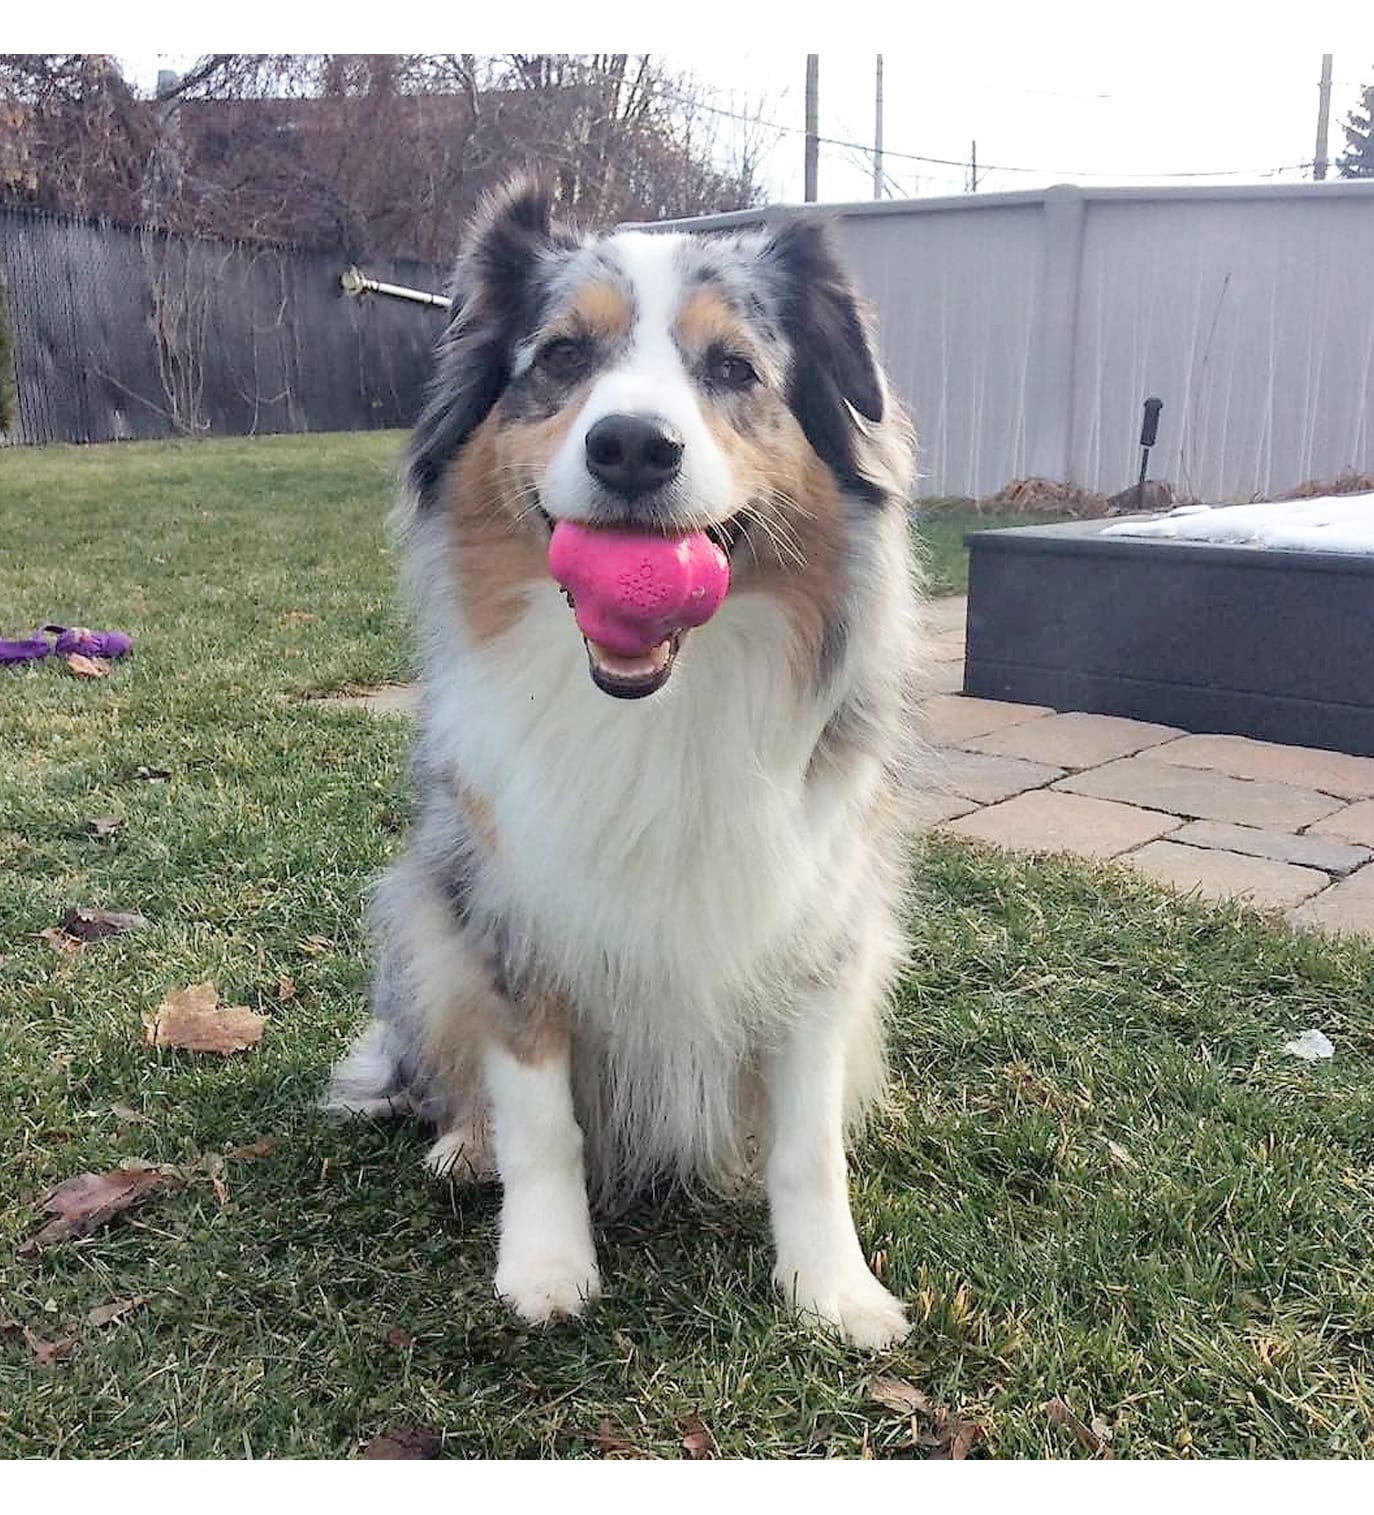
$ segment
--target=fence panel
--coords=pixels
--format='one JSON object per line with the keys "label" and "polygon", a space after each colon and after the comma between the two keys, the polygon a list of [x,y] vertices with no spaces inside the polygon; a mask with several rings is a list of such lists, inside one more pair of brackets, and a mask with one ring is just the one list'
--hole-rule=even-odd
{"label": "fence panel", "polygon": [[[409,425],[416,416],[443,314],[381,300],[349,300],[338,289],[345,260],[337,255],[278,246],[183,238],[150,230],[0,208],[0,260],[14,335],[18,425],[10,443],[99,442],[150,437],[360,429]],[[446,271],[407,259],[370,266],[383,279],[438,289]]]}
{"label": "fence panel", "polygon": [[[1166,402],[1152,472],[1214,502],[1279,495],[1301,482],[1374,467],[1374,183],[1335,181],[1322,184],[1135,190],[1078,188],[820,208],[833,219],[860,283],[878,310],[888,368],[915,421],[921,445],[920,494],[988,495],[1016,477],[1036,475],[1110,494],[1134,479],[1142,400],[1154,393]],[[766,224],[791,211],[776,209],[670,223],[675,229],[708,230]]]}

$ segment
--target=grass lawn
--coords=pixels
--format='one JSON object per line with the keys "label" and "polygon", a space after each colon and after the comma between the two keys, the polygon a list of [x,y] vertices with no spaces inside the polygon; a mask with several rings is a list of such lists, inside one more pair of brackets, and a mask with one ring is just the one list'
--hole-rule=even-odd
{"label": "grass lawn", "polygon": [[[315,1110],[329,1067],[364,1013],[360,903],[366,879],[398,844],[405,807],[405,723],[301,700],[311,692],[406,674],[381,520],[394,435],[0,452],[0,607],[10,636],[50,619],[133,630],[138,654],[100,682],[75,679],[60,664],[0,672],[0,1456],[347,1456],[388,1428],[428,1427],[449,1455],[600,1456],[599,1425],[648,1452],[680,1456],[683,1418],[698,1412],[722,1456],[911,1456],[910,1420],[869,1400],[873,1373],[895,1374],[988,1433],[976,1456],[1086,1456],[1044,1407],[1056,1397],[1109,1431],[1116,1455],[1350,1455],[1374,1453],[1374,951],[1288,935],[1247,914],[1185,907],[1124,876],[1056,862],[1030,864],[932,842],[921,867],[916,953],[895,1021],[895,1098],[860,1150],[853,1192],[860,1231],[917,1322],[909,1344],[877,1361],[800,1330],[771,1301],[763,1208],[640,1208],[603,1233],[605,1300],[585,1322],[532,1333],[490,1298],[497,1201],[425,1178],[417,1129],[332,1121]],[[178,1166],[184,1174],[108,1227],[24,1258],[47,1189],[131,1159]],[[227,1059],[145,1046],[141,1018],[172,988],[203,980],[269,1018],[260,1047]],[[72,904],[142,911],[149,928],[64,953],[39,937]],[[1329,1064],[1284,1057],[1281,1043],[1314,1024],[1336,1043]],[[87,1318],[100,1305],[143,1297],[105,1326]],[[51,1366],[37,1361],[32,1341],[71,1343]],[[123,818],[114,836],[90,834],[95,816]],[[233,1156],[264,1138],[270,1155]]]}
{"label": "grass lawn", "polygon": [[1049,513],[1019,513],[1012,511],[982,511],[970,500],[936,498],[920,501],[918,534],[924,549],[927,586],[933,595],[965,594],[968,582],[968,554],[963,542],[966,532],[1046,523],[1061,518]]}

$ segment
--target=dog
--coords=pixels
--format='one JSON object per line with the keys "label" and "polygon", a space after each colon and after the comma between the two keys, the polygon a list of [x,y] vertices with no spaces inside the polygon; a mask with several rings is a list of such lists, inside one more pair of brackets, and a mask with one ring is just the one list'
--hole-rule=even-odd
{"label": "dog", "polygon": [[427,1161],[437,1173],[502,1184],[495,1290],[527,1323],[577,1315],[601,1293],[591,1216],[665,1185],[729,1196],[761,1169],[775,1248],[774,1280],[791,1306],[860,1348],[884,1349],[907,1335],[905,1311],[868,1269],[848,1205],[845,1139],[883,1088],[885,1001],[904,956],[921,597],[908,520],[914,440],[880,367],[867,318],[824,225],[798,217],[769,229],[707,234],[634,231],[583,237],[554,219],[549,193],[522,182],[490,201],[473,224],[450,284],[451,315],[408,455],[398,512],[422,663],[422,709],[413,758],[415,808],[407,847],[378,885],[369,910],[376,955],[369,1024],[334,1073],[331,1104],[368,1115],[415,1114],[438,1132]]}

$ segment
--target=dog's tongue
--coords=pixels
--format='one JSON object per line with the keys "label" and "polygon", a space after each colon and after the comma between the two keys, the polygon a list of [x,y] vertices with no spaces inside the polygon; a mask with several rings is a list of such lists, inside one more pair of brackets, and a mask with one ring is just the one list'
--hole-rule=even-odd
{"label": "dog's tongue", "polygon": [[588,639],[619,655],[631,657],[645,653],[675,633],[704,623],[719,609],[729,587],[729,565],[725,553],[701,531],[670,537],[645,533],[600,529],[569,521],[559,521],[553,530],[548,563],[554,579],[573,596],[577,626]]}

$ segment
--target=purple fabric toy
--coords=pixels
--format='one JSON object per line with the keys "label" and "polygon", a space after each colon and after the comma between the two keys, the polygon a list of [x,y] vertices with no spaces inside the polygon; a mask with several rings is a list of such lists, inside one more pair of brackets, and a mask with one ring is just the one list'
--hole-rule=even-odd
{"label": "purple fabric toy", "polygon": [[13,664],[47,657],[51,650],[46,637],[36,636],[30,638],[13,640],[0,640],[0,664]]}
{"label": "purple fabric toy", "polygon": [[121,631],[95,631],[82,627],[67,628],[50,624],[43,628],[46,632],[57,633],[56,652],[59,656],[75,653],[94,658],[118,658],[126,656],[132,651],[133,641],[130,635]]}
{"label": "purple fabric toy", "polygon": [[13,664],[46,658],[54,651],[60,656],[79,654],[90,658],[109,659],[125,657],[133,650],[133,638],[123,631],[94,631],[87,628],[49,625],[42,628],[43,633],[58,635],[55,646],[51,646],[46,636],[35,633],[32,637],[9,640],[0,639],[0,664]]}

